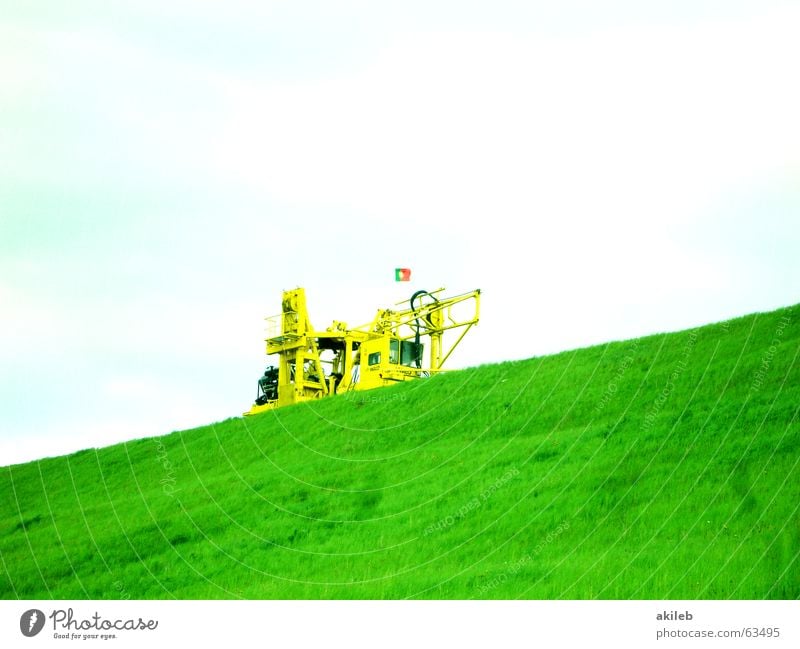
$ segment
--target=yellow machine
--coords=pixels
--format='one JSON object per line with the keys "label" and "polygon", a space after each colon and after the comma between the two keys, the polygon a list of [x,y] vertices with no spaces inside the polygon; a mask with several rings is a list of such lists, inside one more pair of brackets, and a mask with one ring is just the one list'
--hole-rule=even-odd
{"label": "yellow machine", "polygon": [[[326,331],[316,331],[310,321],[303,287],[284,292],[281,314],[267,318],[266,350],[268,355],[278,355],[278,366],[269,366],[258,382],[257,399],[247,415],[303,401],[354,390],[367,390],[429,375],[442,370],[442,366],[469,330],[479,319],[480,290],[446,298],[438,296],[444,289],[433,291],[417,291],[411,296],[408,308],[401,310],[380,309],[371,323],[350,329],[344,322],[334,321]],[[443,340],[444,331],[462,329],[451,345]],[[423,336],[429,337],[428,362],[424,361]]]}

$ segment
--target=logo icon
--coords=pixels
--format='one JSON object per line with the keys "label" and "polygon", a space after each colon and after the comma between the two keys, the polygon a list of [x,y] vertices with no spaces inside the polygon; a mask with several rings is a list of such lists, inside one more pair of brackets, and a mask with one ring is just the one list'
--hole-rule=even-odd
{"label": "logo icon", "polygon": [[42,629],[45,623],[45,615],[41,610],[35,609],[30,609],[22,614],[20,621],[20,629],[23,635],[30,637],[36,636]]}

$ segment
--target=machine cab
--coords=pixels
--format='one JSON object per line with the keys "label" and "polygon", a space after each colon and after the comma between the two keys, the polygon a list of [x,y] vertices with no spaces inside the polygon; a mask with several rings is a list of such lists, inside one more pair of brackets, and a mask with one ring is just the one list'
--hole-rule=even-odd
{"label": "machine cab", "polygon": [[361,358],[360,389],[366,389],[418,377],[422,365],[423,345],[412,340],[403,340],[395,337],[381,336],[364,342],[361,347],[360,358]]}

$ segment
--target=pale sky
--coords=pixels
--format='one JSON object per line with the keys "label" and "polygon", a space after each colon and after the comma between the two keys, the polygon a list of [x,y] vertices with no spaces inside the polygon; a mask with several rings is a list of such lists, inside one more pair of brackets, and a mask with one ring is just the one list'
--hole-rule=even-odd
{"label": "pale sky", "polygon": [[[335,318],[356,325],[417,289],[482,290],[482,321],[454,354],[452,368],[527,357],[623,338],[679,329],[800,302],[800,83],[800,8],[796,2],[623,1],[505,2],[218,2],[178,1],[0,2],[0,466],[236,417],[250,406],[264,365],[263,317],[280,311],[281,290],[305,286],[312,320],[322,330]],[[411,284],[393,282],[398,265],[413,269]]]}

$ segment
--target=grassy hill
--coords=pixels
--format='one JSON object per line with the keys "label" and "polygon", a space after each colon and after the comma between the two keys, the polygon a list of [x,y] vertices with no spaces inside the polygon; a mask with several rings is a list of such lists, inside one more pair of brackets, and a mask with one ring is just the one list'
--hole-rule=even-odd
{"label": "grassy hill", "polygon": [[252,418],[235,418],[207,427],[0,469],[0,597],[5,598],[660,598],[800,598],[800,310],[797,306],[691,330],[592,347],[540,358],[478,367],[408,384],[290,407]]}

